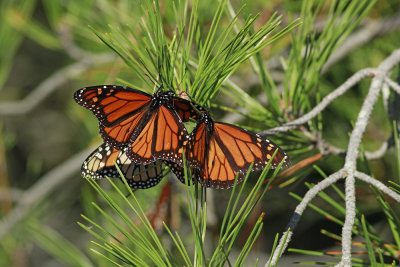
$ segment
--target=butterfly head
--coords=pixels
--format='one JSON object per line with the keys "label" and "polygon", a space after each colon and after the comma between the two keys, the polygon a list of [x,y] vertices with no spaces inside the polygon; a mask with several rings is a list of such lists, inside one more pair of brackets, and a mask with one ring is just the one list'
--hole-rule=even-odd
{"label": "butterfly head", "polygon": [[207,128],[207,130],[212,131],[213,131],[214,122],[210,115],[207,111],[203,110],[199,120],[200,123],[205,123],[205,124]]}
{"label": "butterfly head", "polygon": [[152,107],[164,105],[169,106],[169,102],[170,104],[172,102],[172,98],[175,94],[175,92],[171,91],[160,91],[155,94],[152,101]]}

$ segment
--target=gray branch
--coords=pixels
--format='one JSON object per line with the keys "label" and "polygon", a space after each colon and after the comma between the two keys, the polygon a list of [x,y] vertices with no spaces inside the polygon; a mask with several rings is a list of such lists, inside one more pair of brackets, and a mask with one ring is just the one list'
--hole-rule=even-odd
{"label": "gray branch", "polygon": [[[355,190],[355,177],[367,183],[375,186],[383,192],[387,194],[400,203],[400,195],[395,192],[377,180],[363,173],[357,171],[356,161],[360,150],[360,144],[371,114],[376,103],[382,88],[386,84],[397,92],[398,84],[388,78],[388,74],[400,61],[400,50],[396,50],[387,58],[383,61],[377,69],[367,69],[359,71],[349,79],[341,86],[322,100],[321,103],[308,113],[300,118],[286,125],[271,130],[276,131],[287,131],[292,128],[309,121],[321,112],[331,102],[346,91],[357,82],[371,74],[375,76],[372,80],[369,91],[363,103],[353,130],[351,134],[345,160],[344,168],[332,174],[308,191],[303,199],[296,209],[288,225],[288,229],[281,239],[274,253],[267,262],[266,266],[275,265],[277,261],[288,245],[293,234],[293,232],[305,208],[317,194],[340,179],[345,178],[346,213],[345,218],[345,222],[342,229],[342,257],[340,263],[336,266],[351,266],[351,253],[352,229],[354,224],[356,203]],[[378,154],[387,149],[384,145],[379,149]]]}
{"label": "gray branch", "polygon": [[0,103],[0,115],[10,116],[11,115],[20,115],[25,114],[29,112],[39,104],[54,91],[72,77],[76,77],[95,65],[102,64],[109,62],[115,59],[115,56],[111,54],[102,54],[104,55],[93,56],[82,59],[82,60],[65,67],[57,71],[41,83],[27,96],[23,100],[6,102]]}
{"label": "gray branch", "polygon": [[0,189],[0,201],[8,201],[10,200],[14,202],[18,202],[20,200],[24,193],[24,191],[16,188],[12,188],[2,187]]}
{"label": "gray branch", "polygon": [[[356,202],[355,191],[355,172],[357,169],[356,161],[358,156],[360,143],[368,123],[370,116],[379,96],[384,80],[384,76],[378,75],[373,78],[373,79],[368,93],[363,104],[352,132],[350,138],[344,167],[347,173],[346,182],[345,181],[346,209],[345,222],[342,229],[342,256],[341,261],[337,266],[351,266],[351,252],[352,230],[354,223],[356,213],[355,210]],[[391,70],[400,60],[400,50],[396,50],[386,59],[381,63],[378,69],[385,73]]]}
{"label": "gray branch", "polygon": [[370,21],[366,23],[365,27],[357,31],[349,36],[343,43],[330,57],[327,61],[322,70],[322,74],[328,69],[335,63],[343,58],[352,51],[365,44],[369,42],[376,37],[381,36],[385,34],[390,31],[397,30],[400,26],[400,13],[395,15],[378,21]]}
{"label": "gray branch", "polygon": [[5,235],[11,231],[13,227],[17,225],[29,212],[32,209],[41,201],[63,183],[65,180],[78,171],[83,161],[89,154],[93,150],[91,149],[86,149],[73,156],[62,164],[59,165],[42,177],[32,186],[28,190],[24,192],[16,207],[0,221],[0,240],[4,238]]}
{"label": "gray branch", "polygon": [[322,101],[309,112],[301,117],[293,121],[278,127],[277,127],[261,132],[261,134],[267,134],[265,135],[275,134],[281,132],[285,132],[290,130],[296,127],[309,121],[315,117],[320,113],[334,100],[338,97],[342,95],[363,78],[373,75],[377,70],[373,68],[368,68],[361,70],[356,73],[347,80],[339,87],[331,93],[325,97]]}
{"label": "gray branch", "polygon": [[364,173],[357,171],[354,174],[356,178],[376,187],[377,188],[381,191],[389,196],[395,200],[395,201],[400,202],[400,194],[399,194],[395,192],[378,180]]}
{"label": "gray branch", "polygon": [[[317,144],[317,146],[320,151],[323,155],[331,154],[338,155],[344,155],[348,152],[344,149],[342,149],[330,144],[326,141],[322,139],[318,139]],[[393,138],[390,138],[384,142],[377,150],[373,151],[367,151],[364,153],[366,159],[371,160],[377,159],[383,157],[392,142]]]}
{"label": "gray branch", "polygon": [[286,249],[289,242],[290,242],[293,232],[303,213],[308,204],[311,202],[318,193],[324,190],[340,179],[345,177],[342,169],[332,174],[325,179],[320,182],[310,189],[305,195],[301,202],[299,203],[289,221],[286,232],[282,236],[278,245],[275,250],[273,254],[270,258],[265,266],[274,266],[281,255]]}

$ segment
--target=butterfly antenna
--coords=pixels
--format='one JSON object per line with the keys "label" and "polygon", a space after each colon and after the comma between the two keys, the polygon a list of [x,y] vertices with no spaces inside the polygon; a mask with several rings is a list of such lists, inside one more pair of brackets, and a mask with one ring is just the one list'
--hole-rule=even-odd
{"label": "butterfly antenna", "polygon": [[163,87],[163,84],[161,84],[158,88],[156,92],[157,95]]}

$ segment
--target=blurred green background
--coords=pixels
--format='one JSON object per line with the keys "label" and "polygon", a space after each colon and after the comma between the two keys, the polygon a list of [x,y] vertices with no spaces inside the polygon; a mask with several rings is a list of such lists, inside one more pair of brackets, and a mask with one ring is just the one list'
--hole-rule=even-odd
{"label": "blurred green background", "polygon": [[[112,0],[55,1],[49,0],[36,1],[2,0],[0,4],[0,249],[0,266],[108,266],[107,262],[89,251],[91,236],[76,224],[82,213],[97,218],[89,202],[98,200],[95,192],[79,173],[80,166],[85,158],[101,141],[98,132],[98,122],[90,112],[73,102],[72,94],[79,88],[102,84],[121,84],[121,80],[141,85],[137,75],[90,30],[89,25],[101,33],[109,31],[108,24],[114,27],[127,26],[134,31],[142,17],[140,1]],[[342,52],[321,73],[316,90],[311,91],[312,104],[339,86],[349,77],[360,69],[376,66],[394,50],[400,48],[400,2],[395,0],[378,1],[338,49]],[[264,229],[251,257],[264,257],[270,251],[275,233],[283,231],[298,201],[288,196],[289,191],[303,196],[307,189],[303,182],[318,182],[321,178],[310,163],[290,177],[286,177],[287,184],[272,189],[249,220],[249,225],[253,225],[261,211],[265,211]],[[330,105],[323,115],[323,134],[326,141],[345,150],[352,127],[370,83],[366,79]],[[184,186],[167,176],[160,185],[136,194],[146,210],[153,213],[162,190],[169,180],[173,185],[168,204],[154,219],[160,221],[165,220],[174,228],[187,233]],[[336,241],[320,233],[321,228],[339,234],[342,228],[310,209],[301,220],[290,246],[309,250],[338,249]],[[301,2],[296,0],[248,1],[231,1],[233,9],[238,11],[245,4],[242,15],[261,13],[254,27],[262,26],[275,11],[282,15],[283,27],[300,16]],[[284,60],[292,49],[292,40],[298,29],[263,49],[260,55],[274,82],[281,86],[285,78]],[[378,149],[392,134],[392,124],[382,101],[379,101],[364,138],[364,147],[368,152]],[[260,124],[241,115],[247,111],[221,91],[211,101],[211,105],[226,106],[241,112],[235,113],[219,108],[212,109],[217,120],[249,126],[256,130],[265,130],[276,125]],[[268,109],[265,93],[250,64],[247,60],[229,78]],[[312,141],[290,134],[270,138],[283,146],[295,163],[319,153]],[[380,233],[385,234],[384,215],[368,187],[361,185],[357,188],[358,206]],[[393,178],[398,174],[395,151],[392,147],[379,159],[369,161],[361,167],[369,170],[377,177]],[[210,235],[216,235],[221,216],[230,190],[210,190],[209,195],[214,199],[209,204],[213,210],[209,219]],[[207,1],[199,3],[199,21],[205,33],[209,29],[217,1]],[[338,155],[327,155],[315,163],[328,175],[342,166],[345,157]],[[158,1],[164,17],[163,23],[166,36],[172,36],[176,26],[169,1]],[[323,7],[317,15],[314,30],[322,29],[329,10]],[[285,264],[302,260],[298,254],[289,254]],[[244,232],[236,245],[239,249],[247,236]],[[102,187],[111,189],[107,181],[101,181]],[[230,22],[226,13],[222,19],[224,24]],[[158,226],[161,237],[167,234]],[[292,114],[301,117],[301,110]],[[315,202],[323,207],[324,203]]]}

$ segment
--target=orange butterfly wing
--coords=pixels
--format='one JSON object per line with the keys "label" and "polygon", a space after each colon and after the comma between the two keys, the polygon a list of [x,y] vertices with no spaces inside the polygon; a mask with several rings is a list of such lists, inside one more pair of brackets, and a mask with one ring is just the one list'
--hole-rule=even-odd
{"label": "orange butterfly wing", "polygon": [[235,181],[236,176],[238,173],[238,183],[243,180],[250,165],[254,161],[253,170],[263,169],[267,164],[276,150],[279,149],[272,161],[271,168],[276,168],[283,159],[284,162],[281,168],[287,168],[290,164],[287,154],[275,144],[255,133],[230,124],[209,121],[201,121],[192,133],[188,144],[187,159],[194,168],[194,172],[196,177],[203,186],[218,188],[228,188],[233,186]]}
{"label": "orange butterfly wing", "polygon": [[83,88],[74,93],[74,98],[76,102],[92,111],[99,120],[100,133],[105,142],[118,149],[123,149],[134,133],[139,129],[138,127],[149,108],[149,104],[152,98],[151,96],[143,92],[129,88],[119,87],[121,86],[105,85],[103,86],[96,86]]}
{"label": "orange butterfly wing", "polygon": [[157,110],[153,110],[148,119],[144,120],[144,125],[139,127],[143,130],[133,135],[127,153],[128,157],[135,161],[143,164],[147,164],[157,159],[161,159],[177,163],[182,165],[182,148],[185,144],[188,138],[187,132],[181,120],[175,111],[170,109],[164,105],[160,105]]}
{"label": "orange butterfly wing", "polygon": [[[177,97],[173,97],[173,107],[183,122],[187,121],[191,118],[195,120],[198,120],[200,116],[199,115],[198,111],[203,111],[204,111],[204,108],[194,103],[182,98]],[[196,109],[198,110],[197,112]]]}
{"label": "orange butterfly wing", "polygon": [[[190,164],[192,177],[193,179],[197,179],[203,186],[218,188],[228,188],[233,186],[236,175],[237,172],[233,170],[215,139],[213,136],[208,136],[205,130],[206,128],[204,123],[198,125],[195,131],[191,136],[192,139],[189,141],[186,152],[186,158]],[[174,163],[164,161],[164,162],[182,183],[185,183],[184,168]]]}
{"label": "orange butterfly wing", "polygon": [[207,187],[222,188],[228,188],[233,186],[236,174],[226,156],[222,150],[213,132],[209,131],[207,124],[203,122],[198,125],[192,133],[191,138],[188,144],[187,158],[193,168],[192,169],[192,173],[195,178],[197,178],[202,185]]}
{"label": "orange butterfly wing", "polygon": [[162,161],[157,161],[147,165],[136,164],[129,159],[124,151],[118,150],[111,147],[105,143],[104,143],[92,152],[84,162],[81,169],[82,176],[97,179],[105,178],[106,176],[112,178],[120,178],[120,174],[115,166],[116,163],[127,181],[130,187],[137,189],[143,189],[153,187],[159,183],[163,177]]}
{"label": "orange butterfly wing", "polygon": [[253,170],[264,169],[277,149],[279,150],[271,162],[271,168],[277,168],[279,164],[283,161],[282,169],[290,166],[289,157],[278,145],[254,132],[232,125],[220,122],[216,122],[214,125],[214,131],[216,139],[224,153],[227,157],[232,166],[235,171],[242,171],[247,172],[250,165],[254,161]]}

